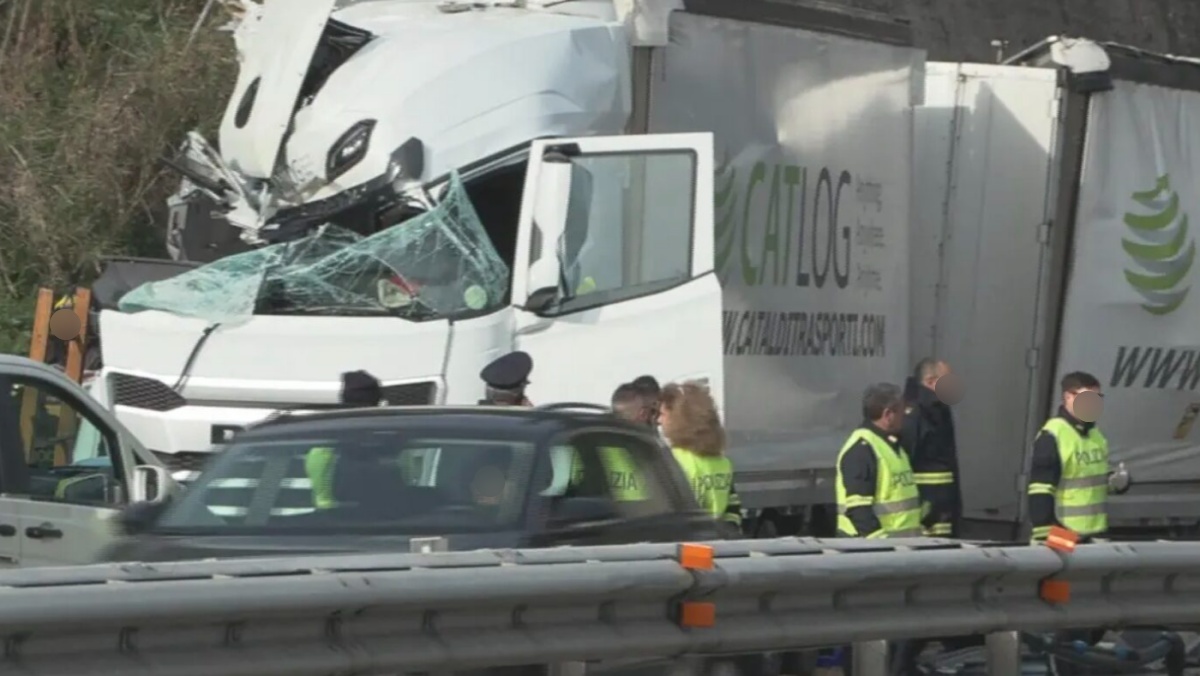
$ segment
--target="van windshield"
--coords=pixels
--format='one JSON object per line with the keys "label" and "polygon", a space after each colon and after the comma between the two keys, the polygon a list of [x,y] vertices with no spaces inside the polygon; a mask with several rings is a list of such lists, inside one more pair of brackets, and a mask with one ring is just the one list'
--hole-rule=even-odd
{"label": "van windshield", "polygon": [[391,315],[413,320],[448,317],[491,310],[503,302],[508,291],[509,269],[493,247],[457,174],[450,179],[445,197],[433,209],[367,237],[333,225],[323,226],[302,239],[276,244],[229,256],[170,278],[141,285],[122,297],[118,308],[123,312],[158,310],[219,323],[235,323],[256,314],[351,315],[358,316]]}
{"label": "van windshield", "polygon": [[521,519],[536,446],[524,441],[469,437],[458,434],[406,436],[393,430],[357,430],[310,437],[229,445],[217,459],[157,521],[153,531],[165,534],[214,535],[275,534],[288,535],[357,533],[411,535],[491,532],[516,528]]}

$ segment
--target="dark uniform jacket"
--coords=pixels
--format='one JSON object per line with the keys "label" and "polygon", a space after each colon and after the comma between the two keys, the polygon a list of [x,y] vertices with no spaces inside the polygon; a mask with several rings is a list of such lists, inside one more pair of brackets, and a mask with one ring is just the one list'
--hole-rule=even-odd
{"label": "dark uniform jacket", "polygon": [[901,434],[901,443],[908,452],[913,466],[914,474],[948,472],[958,475],[958,463],[954,423],[951,408],[937,399],[936,394],[929,388],[918,385],[905,418],[904,428]]}

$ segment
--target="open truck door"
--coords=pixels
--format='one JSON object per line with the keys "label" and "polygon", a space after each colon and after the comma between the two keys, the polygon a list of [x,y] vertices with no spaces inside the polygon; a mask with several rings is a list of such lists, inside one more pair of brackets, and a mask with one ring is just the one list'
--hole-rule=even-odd
{"label": "open truck door", "polygon": [[525,183],[513,275],[512,300],[515,307],[515,348],[532,354],[536,366],[528,392],[533,402],[588,401],[607,403],[616,385],[648,373],[665,382],[689,379],[706,380],[719,403],[723,393],[721,316],[722,292],[713,267],[713,136],[709,133],[548,139],[533,143]]}

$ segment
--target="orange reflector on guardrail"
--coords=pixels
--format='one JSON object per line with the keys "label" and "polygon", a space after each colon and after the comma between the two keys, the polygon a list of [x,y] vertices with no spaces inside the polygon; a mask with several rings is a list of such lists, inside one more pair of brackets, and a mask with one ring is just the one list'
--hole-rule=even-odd
{"label": "orange reflector on guardrail", "polygon": [[1059,604],[1064,604],[1068,602],[1070,598],[1070,585],[1068,581],[1062,580],[1043,580],[1040,586],[1039,595],[1041,599],[1050,603]]}
{"label": "orange reflector on guardrail", "polygon": [[1048,547],[1061,553],[1072,553],[1076,548],[1079,538],[1078,534],[1070,530],[1057,526],[1053,526],[1050,530],[1045,542]]}
{"label": "orange reflector on guardrail", "polygon": [[711,546],[687,543],[682,543],[677,546],[677,560],[683,568],[691,570],[712,570],[714,566],[714,552]]}
{"label": "orange reflector on guardrail", "polygon": [[708,602],[685,602],[680,605],[679,627],[707,628],[715,626],[715,604]]}

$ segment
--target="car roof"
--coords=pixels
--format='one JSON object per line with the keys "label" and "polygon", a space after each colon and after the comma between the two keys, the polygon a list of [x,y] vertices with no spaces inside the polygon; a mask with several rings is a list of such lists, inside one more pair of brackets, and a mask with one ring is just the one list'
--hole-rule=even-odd
{"label": "car roof", "polygon": [[280,414],[250,427],[236,435],[237,441],[251,441],[278,437],[328,432],[339,429],[372,428],[392,424],[415,427],[430,426],[455,428],[470,433],[492,431],[509,436],[524,436],[537,437],[578,429],[601,427],[649,436],[647,429],[600,410],[581,410],[569,404],[555,407],[534,408],[507,406],[451,406],[439,405],[354,408]]}

